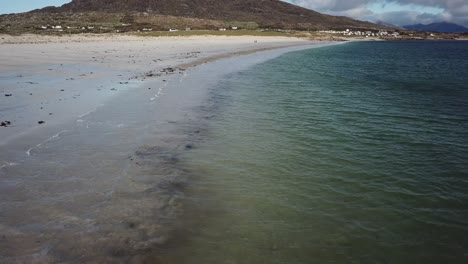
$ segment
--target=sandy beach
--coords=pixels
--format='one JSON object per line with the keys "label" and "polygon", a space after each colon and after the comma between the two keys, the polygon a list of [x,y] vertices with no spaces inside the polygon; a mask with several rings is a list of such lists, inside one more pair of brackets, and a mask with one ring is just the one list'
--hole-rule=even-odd
{"label": "sandy beach", "polygon": [[[158,77],[165,68],[175,68],[182,64],[185,68],[192,66],[191,62],[203,63],[213,58],[220,58],[226,55],[258,49],[264,49],[303,44],[308,42],[299,39],[268,37],[193,37],[147,38],[131,36],[100,36],[94,35],[57,37],[24,35],[19,37],[2,36],[0,41],[2,62],[0,62],[1,82],[0,93],[13,95],[2,99],[2,121],[12,122],[8,129],[2,129],[1,144],[32,129],[37,129],[37,122],[43,121],[47,124],[61,122],[92,110],[119,91],[140,85],[146,77]],[[10,113],[6,108],[11,109]]]}
{"label": "sandy beach", "polygon": [[185,172],[177,166],[181,154],[195,147],[207,132],[204,125],[213,115],[209,106],[209,92],[219,76],[279,56],[284,52],[327,45],[294,38],[268,37],[218,37],[212,36],[147,38],[132,36],[101,36],[95,35],[56,37],[28,36],[0,36],[0,120],[2,124],[0,130],[0,263],[7,263],[107,263],[158,263],[162,251],[172,247],[172,234],[177,228],[177,217],[183,213],[183,189],[189,180]]}

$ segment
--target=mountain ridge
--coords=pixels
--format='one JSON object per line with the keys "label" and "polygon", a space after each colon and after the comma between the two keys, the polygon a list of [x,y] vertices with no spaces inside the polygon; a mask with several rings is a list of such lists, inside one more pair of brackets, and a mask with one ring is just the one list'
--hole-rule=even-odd
{"label": "mountain ridge", "polygon": [[454,23],[447,22],[443,21],[445,22],[439,22],[428,24],[421,24],[407,25],[402,27],[406,29],[408,30],[425,31],[444,33],[464,33],[468,32],[468,28],[465,27]]}
{"label": "mountain ridge", "polygon": [[394,25],[394,24],[379,20],[375,22],[375,24],[391,28],[400,29],[400,30],[404,28]]}
{"label": "mountain ridge", "polygon": [[215,20],[228,21],[250,21],[258,23],[260,26],[268,28],[281,28],[304,29],[355,28],[380,29],[386,27],[372,23],[356,20],[346,17],[333,16],[324,14],[279,0],[74,0],[69,3],[63,5],[59,7],[48,7],[31,11],[32,12],[67,13],[88,12],[126,13],[137,12],[142,12],[150,14]]}

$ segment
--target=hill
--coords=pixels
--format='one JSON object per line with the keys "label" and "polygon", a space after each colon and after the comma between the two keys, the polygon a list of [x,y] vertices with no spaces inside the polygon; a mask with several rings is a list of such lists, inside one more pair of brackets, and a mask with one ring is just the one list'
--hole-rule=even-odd
{"label": "hill", "polygon": [[16,14],[0,15],[0,33],[13,34],[31,33],[50,34],[98,33],[140,31],[167,31],[172,28],[183,30],[187,28],[202,30],[216,30],[222,28],[236,27],[240,29],[253,30],[263,29],[268,30],[322,30],[331,29],[342,30],[346,29],[357,30],[372,30],[389,29],[389,27],[356,20],[346,17],[326,15],[279,0],[74,0],[69,3],[59,7],[47,7],[29,12]]}
{"label": "hill", "polygon": [[372,23],[354,20],[350,18],[333,16],[322,14],[311,10],[278,0],[74,0],[60,7],[49,7],[33,11],[37,12],[61,13],[94,12],[117,13],[142,12],[150,14],[223,21],[232,21],[255,22],[264,28],[309,29],[328,29],[333,28],[337,29],[352,28],[378,29],[383,27]]}
{"label": "hill", "polygon": [[468,32],[468,28],[462,26],[454,23],[444,22],[440,22],[438,23],[434,23],[426,25],[422,24],[410,25],[404,26],[402,27],[409,30],[424,31],[436,32],[447,33],[464,33]]}

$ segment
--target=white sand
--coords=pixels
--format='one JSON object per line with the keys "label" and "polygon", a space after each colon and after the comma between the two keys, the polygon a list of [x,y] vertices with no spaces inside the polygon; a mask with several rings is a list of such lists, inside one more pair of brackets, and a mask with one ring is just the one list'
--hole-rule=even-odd
{"label": "white sand", "polygon": [[[16,36],[0,35],[0,121],[11,121],[10,127],[0,127],[0,145],[13,139],[37,129],[39,121],[45,121],[44,126],[66,122],[99,107],[121,91],[141,84],[132,78],[142,76],[147,72],[159,73],[162,69],[179,65],[186,67],[192,62],[205,58],[222,58],[224,54],[229,54],[251,50],[306,44],[311,42],[300,39],[281,37],[264,37],[244,36],[236,37],[214,36],[174,37],[142,37],[122,35],[75,35],[59,37],[30,35]],[[13,95],[5,98],[5,94]]]}

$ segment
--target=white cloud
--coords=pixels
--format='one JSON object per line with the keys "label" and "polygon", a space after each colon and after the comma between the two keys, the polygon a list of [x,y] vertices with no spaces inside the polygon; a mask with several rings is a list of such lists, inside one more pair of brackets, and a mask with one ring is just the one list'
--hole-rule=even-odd
{"label": "white cloud", "polygon": [[[444,21],[454,22],[468,27],[468,0],[289,0],[288,2],[295,4],[321,12],[334,15],[343,15],[352,17],[356,19],[374,21],[379,20],[398,25],[402,25],[418,23],[428,24],[428,23]],[[390,11],[386,10],[386,4],[397,5],[401,7],[399,11]],[[372,10],[368,7],[371,5],[380,5],[381,11]],[[428,12],[423,9],[432,8],[435,10],[440,10],[440,12],[434,13]]]}
{"label": "white cloud", "polygon": [[288,2],[292,2],[294,4],[313,9],[320,11],[331,11],[335,12],[344,11],[356,8],[359,8],[366,5],[368,3],[372,0],[351,0],[347,1],[339,0],[291,0]]}

